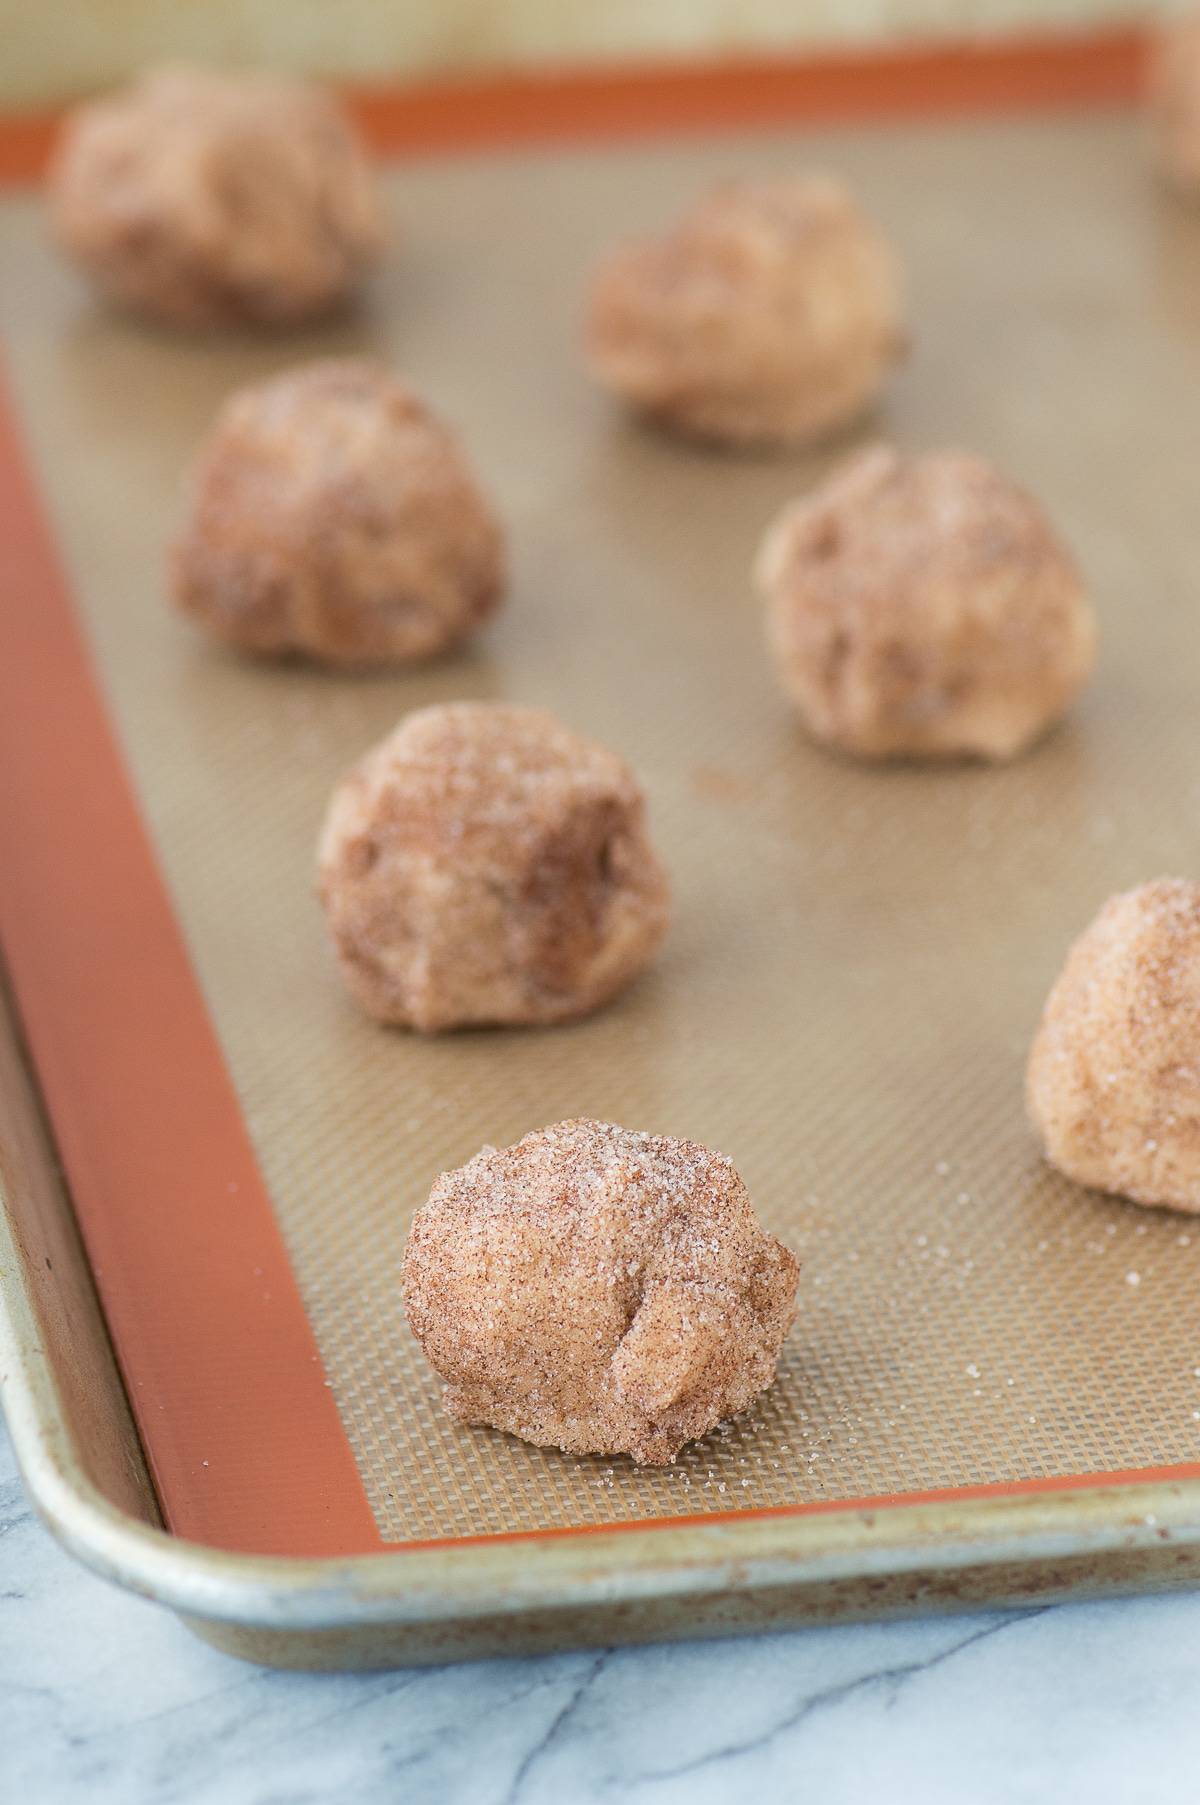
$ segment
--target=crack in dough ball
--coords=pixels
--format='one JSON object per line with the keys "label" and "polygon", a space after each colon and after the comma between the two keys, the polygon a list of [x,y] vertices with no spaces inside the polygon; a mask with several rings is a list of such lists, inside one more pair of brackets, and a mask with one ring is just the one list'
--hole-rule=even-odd
{"label": "crack in dough ball", "polygon": [[224,406],[193,470],[186,520],[172,553],[172,588],[178,606],[221,639],[246,651],[271,655],[299,654],[336,665],[363,666],[424,659],[464,640],[496,610],[505,584],[504,536],[454,436],[401,381],[366,361],[321,361],[236,393]]}
{"label": "crack in dough ball", "polygon": [[279,327],[321,316],[346,300],[378,258],[383,242],[382,215],[369,165],[359,141],[333,98],[318,87],[266,74],[229,74],[177,67],[149,74],[128,88],[72,114],[51,173],[50,197],[56,233],[62,245],[105,294],[147,317],[191,329],[250,323]]}
{"label": "crack in dough ball", "polygon": [[1051,1163],[1078,1183],[1147,1204],[1200,1213],[1200,883],[1162,878],[1111,898],[1072,948],[1049,997],[1032,1048],[1027,1074],[1027,1108]]}
{"label": "crack in dough ball", "polygon": [[1160,29],[1151,54],[1149,89],[1151,117],[1159,167],[1166,180],[1182,192],[1200,196],[1200,14],[1176,20]]}
{"label": "crack in dough ball", "polygon": [[344,979],[363,1009],[379,1020],[427,1031],[492,1024],[551,1024],[587,1014],[623,990],[652,958],[667,932],[669,884],[647,837],[643,792],[625,763],[607,748],[576,736],[547,712],[507,705],[464,702],[427,708],[411,715],[345,778],[334,794],[319,849],[320,889]]}
{"label": "crack in dough ball", "polygon": [[1012,758],[1059,720],[1090,674],[1094,657],[1094,621],[1076,566],[1033,499],[979,458],[951,451],[908,460],[879,446],[851,458],[819,489],[788,507],[765,536],[756,575],[767,602],[767,632],[782,681],[815,739],[867,758]]}
{"label": "crack in dough ball", "polygon": [[805,175],[726,184],[701,201],[670,234],[619,248],[601,267],[593,283],[587,332],[589,359],[597,378],[641,413],[691,436],[735,444],[815,441],[854,420],[872,404],[905,345],[899,265],[887,242],[841,183],[825,176]]}
{"label": "crack in dough ball", "polygon": [[461,1169],[442,1175],[412,1225],[404,1257],[403,1290],[410,1325],[435,1371],[446,1382],[445,1407],[463,1423],[490,1425],[537,1444],[580,1454],[631,1454],[639,1464],[667,1465],[685,1445],[743,1410],[774,1380],[780,1348],[794,1320],[799,1262],[760,1226],[743,1183],[728,1158],[693,1142],[644,1134],[591,1120],[573,1120],[536,1132],[505,1149],[486,1148]]}

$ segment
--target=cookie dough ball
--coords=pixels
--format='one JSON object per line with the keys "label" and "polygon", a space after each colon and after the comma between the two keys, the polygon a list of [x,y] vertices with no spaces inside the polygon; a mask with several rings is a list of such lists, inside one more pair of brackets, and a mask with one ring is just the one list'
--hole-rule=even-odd
{"label": "cookie dough ball", "polygon": [[383,238],[381,210],[363,150],[336,102],[320,88],[265,74],[234,75],[180,68],[154,72],[114,96],[80,108],[70,119],[51,175],[50,198],[58,239],[104,293],[120,303],[155,320],[192,328],[250,323],[282,326],[325,314],[347,298],[379,254]]}
{"label": "cookie dough ball", "polygon": [[1152,51],[1150,70],[1150,104],[1158,164],[1165,179],[1182,192],[1200,196],[1200,14],[1181,18],[1161,28]]}
{"label": "cookie dough ball", "polygon": [[1051,1164],[1079,1183],[1144,1203],[1200,1213],[1200,883],[1164,878],[1112,897],[1073,947],[1048,999],[1026,1071],[1028,1110]]}
{"label": "cookie dough ball", "polygon": [[172,588],[177,605],[222,640],[250,652],[273,655],[298,654],[334,665],[361,666],[423,659],[459,643],[497,609],[506,576],[502,533],[452,433],[397,379],[365,361],[323,361],[238,392],[226,403],[195,467],[185,524],[172,552]]}
{"label": "cookie dough ball", "polygon": [[457,703],[418,710],[352,771],[334,794],[319,849],[320,887],[343,976],[362,1007],[379,1020],[427,1031],[492,1024],[550,1024],[587,1014],[627,986],[658,950],[670,916],[668,882],[647,837],[643,794],[631,771],[615,753],[577,736],[546,712],[501,704]]}
{"label": "cookie dough ball", "polygon": [[690,1442],[746,1408],[774,1379],[779,1352],[794,1319],[799,1263],[790,1251],[763,1230],[732,1162],[694,1142],[633,1132],[602,1122],[575,1119],[535,1132],[506,1149],[486,1148],[465,1166],[441,1177],[411,1226],[403,1267],[404,1300],[411,1326],[436,1373],[446,1382],[445,1408],[463,1423],[491,1425],[531,1442],[581,1454],[631,1454],[639,1464],[666,1465]]}
{"label": "cookie dough ball", "polygon": [[685,434],[732,444],[814,441],[853,420],[875,400],[905,343],[899,268],[891,248],[841,183],[822,176],[795,176],[725,185],[706,198],[667,236],[622,248],[600,269],[592,291],[587,337],[590,361],[598,379],[642,413]]}
{"label": "cookie dough ball", "polygon": [[847,752],[870,758],[1011,758],[1062,716],[1092,670],[1094,622],[1077,569],[1035,501],[981,459],[953,451],[905,460],[889,449],[876,448],[851,458],[824,486],[787,508],[766,536],[756,570],[768,607],[768,637],[783,682],[814,738]]}

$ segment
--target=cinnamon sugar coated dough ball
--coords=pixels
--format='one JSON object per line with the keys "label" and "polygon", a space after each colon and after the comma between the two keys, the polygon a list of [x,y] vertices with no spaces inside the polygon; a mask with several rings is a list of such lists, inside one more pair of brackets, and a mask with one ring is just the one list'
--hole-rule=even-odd
{"label": "cinnamon sugar coated dough ball", "polygon": [[489,1024],[549,1024],[584,1015],[624,989],[656,953],[669,923],[668,881],[647,837],[643,794],[631,771],[615,753],[575,735],[547,712],[501,704],[457,703],[426,708],[411,715],[346,777],[333,796],[319,850],[320,887],[343,976],[362,1008],[379,1020],[429,1031]]}
{"label": "cinnamon sugar coated dough ball", "polygon": [[1028,1110],[1051,1163],[1078,1183],[1145,1203],[1200,1213],[1200,883],[1162,878],[1111,898],[1073,947],[1049,997],[1032,1048],[1027,1075]]}
{"label": "cinnamon sugar coated dough ball", "polygon": [[580,1454],[631,1454],[639,1464],[667,1465],[690,1442],[746,1408],[774,1379],[779,1352],[794,1318],[799,1262],[760,1226],[741,1178],[726,1157],[690,1141],[640,1134],[602,1122],[575,1119],[536,1132],[505,1149],[486,1148],[461,1169],[442,1175],[412,1224],[403,1264],[403,1297],[411,1326],[433,1368],[446,1383],[445,1407],[463,1423],[492,1425],[531,1442]]}
{"label": "cinnamon sugar coated dough ball", "polygon": [[50,198],[56,234],[64,248],[110,298],[150,318],[191,329],[243,323],[282,326],[326,314],[350,295],[383,248],[382,214],[365,152],[333,98],[318,87],[275,76],[172,68],[149,74],[129,87],[77,110],[70,118],[50,177]]}
{"label": "cinnamon sugar coated dough ball", "polygon": [[423,659],[458,643],[483,624],[499,604],[506,576],[502,532],[453,435],[403,382],[366,361],[320,361],[237,393],[225,404],[194,468],[185,522],[172,553],[172,587],[177,605],[222,640],[253,653],[296,654],[337,665],[372,665]]}
{"label": "cinnamon sugar coated dough ball", "polygon": [[590,362],[598,379],[642,413],[691,436],[737,444],[814,441],[853,420],[873,402],[906,343],[898,262],[888,243],[841,183],[825,176],[793,176],[725,184],[705,198],[666,236],[620,248],[599,270],[592,289],[587,335]]}
{"label": "cinnamon sugar coated dough ball", "polygon": [[1061,717],[1091,672],[1094,655],[1094,620],[1076,566],[1033,499],[980,458],[950,451],[907,460],[887,448],[875,448],[852,457],[819,489],[788,507],[766,536],[756,573],[767,602],[768,637],[782,681],[814,738],[844,751],[871,758],[1012,757]]}
{"label": "cinnamon sugar coated dough ball", "polygon": [[1200,13],[1177,19],[1161,28],[1154,43],[1150,65],[1150,109],[1159,167],[1166,180],[1181,191],[1200,196]]}

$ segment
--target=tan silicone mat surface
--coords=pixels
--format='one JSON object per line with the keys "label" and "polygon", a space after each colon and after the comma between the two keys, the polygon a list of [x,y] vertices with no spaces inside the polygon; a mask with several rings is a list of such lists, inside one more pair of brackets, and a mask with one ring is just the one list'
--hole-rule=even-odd
{"label": "tan silicone mat surface", "polygon": [[[1200,1224],[1082,1193],[1042,1168],[1022,1118],[1022,1061],[1041,1003],[1069,941],[1110,891],[1152,875],[1200,869],[1200,780],[1196,728],[1199,569],[1200,223],[1157,198],[1132,121],[1095,117],[765,137],[423,162],[389,177],[400,244],[360,319],[294,340],[203,343],[150,334],[97,310],[47,248],[32,200],[0,205],[4,329],[22,414],[110,698],[253,1133],[343,1418],[383,1534],[391,1540],[642,1518],[1193,1461],[1200,1455]],[[575,351],[583,271],[610,236],[667,220],[708,179],[803,161],[845,170],[900,242],[911,267],[915,352],[874,427],[912,448],[954,442],[992,455],[1043,497],[1090,574],[1104,637],[1097,681],[1069,726],[1011,769],[857,769],[807,745],[773,685],[746,573],[764,523],[828,458],[725,459],[663,442],[623,423],[588,386]],[[396,1288],[406,1221],[438,1170],[543,1123],[580,1112],[708,1141],[734,1156],[767,1223],[803,1255],[800,1322],[763,1406],[660,1472],[559,1456],[448,1423],[406,1330]],[[312,848],[329,789],[343,767],[415,705],[461,695],[542,703],[625,752],[646,780],[656,832],[677,884],[678,923],[659,967],[614,1008],[571,1029],[420,1041],[361,1021],[339,990],[312,892]],[[511,605],[473,652],[416,674],[356,679],[244,664],[208,647],[164,608],[161,559],[186,459],[229,388],[311,354],[353,349],[388,357],[460,425],[511,526],[515,569]]]}

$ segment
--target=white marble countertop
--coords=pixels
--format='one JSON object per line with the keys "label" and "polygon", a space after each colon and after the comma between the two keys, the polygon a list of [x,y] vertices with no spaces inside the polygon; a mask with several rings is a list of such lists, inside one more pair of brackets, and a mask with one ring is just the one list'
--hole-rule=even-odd
{"label": "white marble countertop", "polygon": [[574,1801],[631,1801],[635,1805],[713,1805],[719,1801],[813,1801],[815,1805],[1022,1805],[1076,1798],[1093,1805],[1190,1805],[1200,1796],[1200,1595],[799,1632],[737,1641],[567,1655],[362,1676],[311,1676],[254,1670],[206,1648],[165,1612],[105,1585],[63,1555],[31,1512],[0,1428],[0,1798],[35,1805],[87,1800],[88,1805],[307,1805],[342,1799],[358,1805],[574,1805]]}

